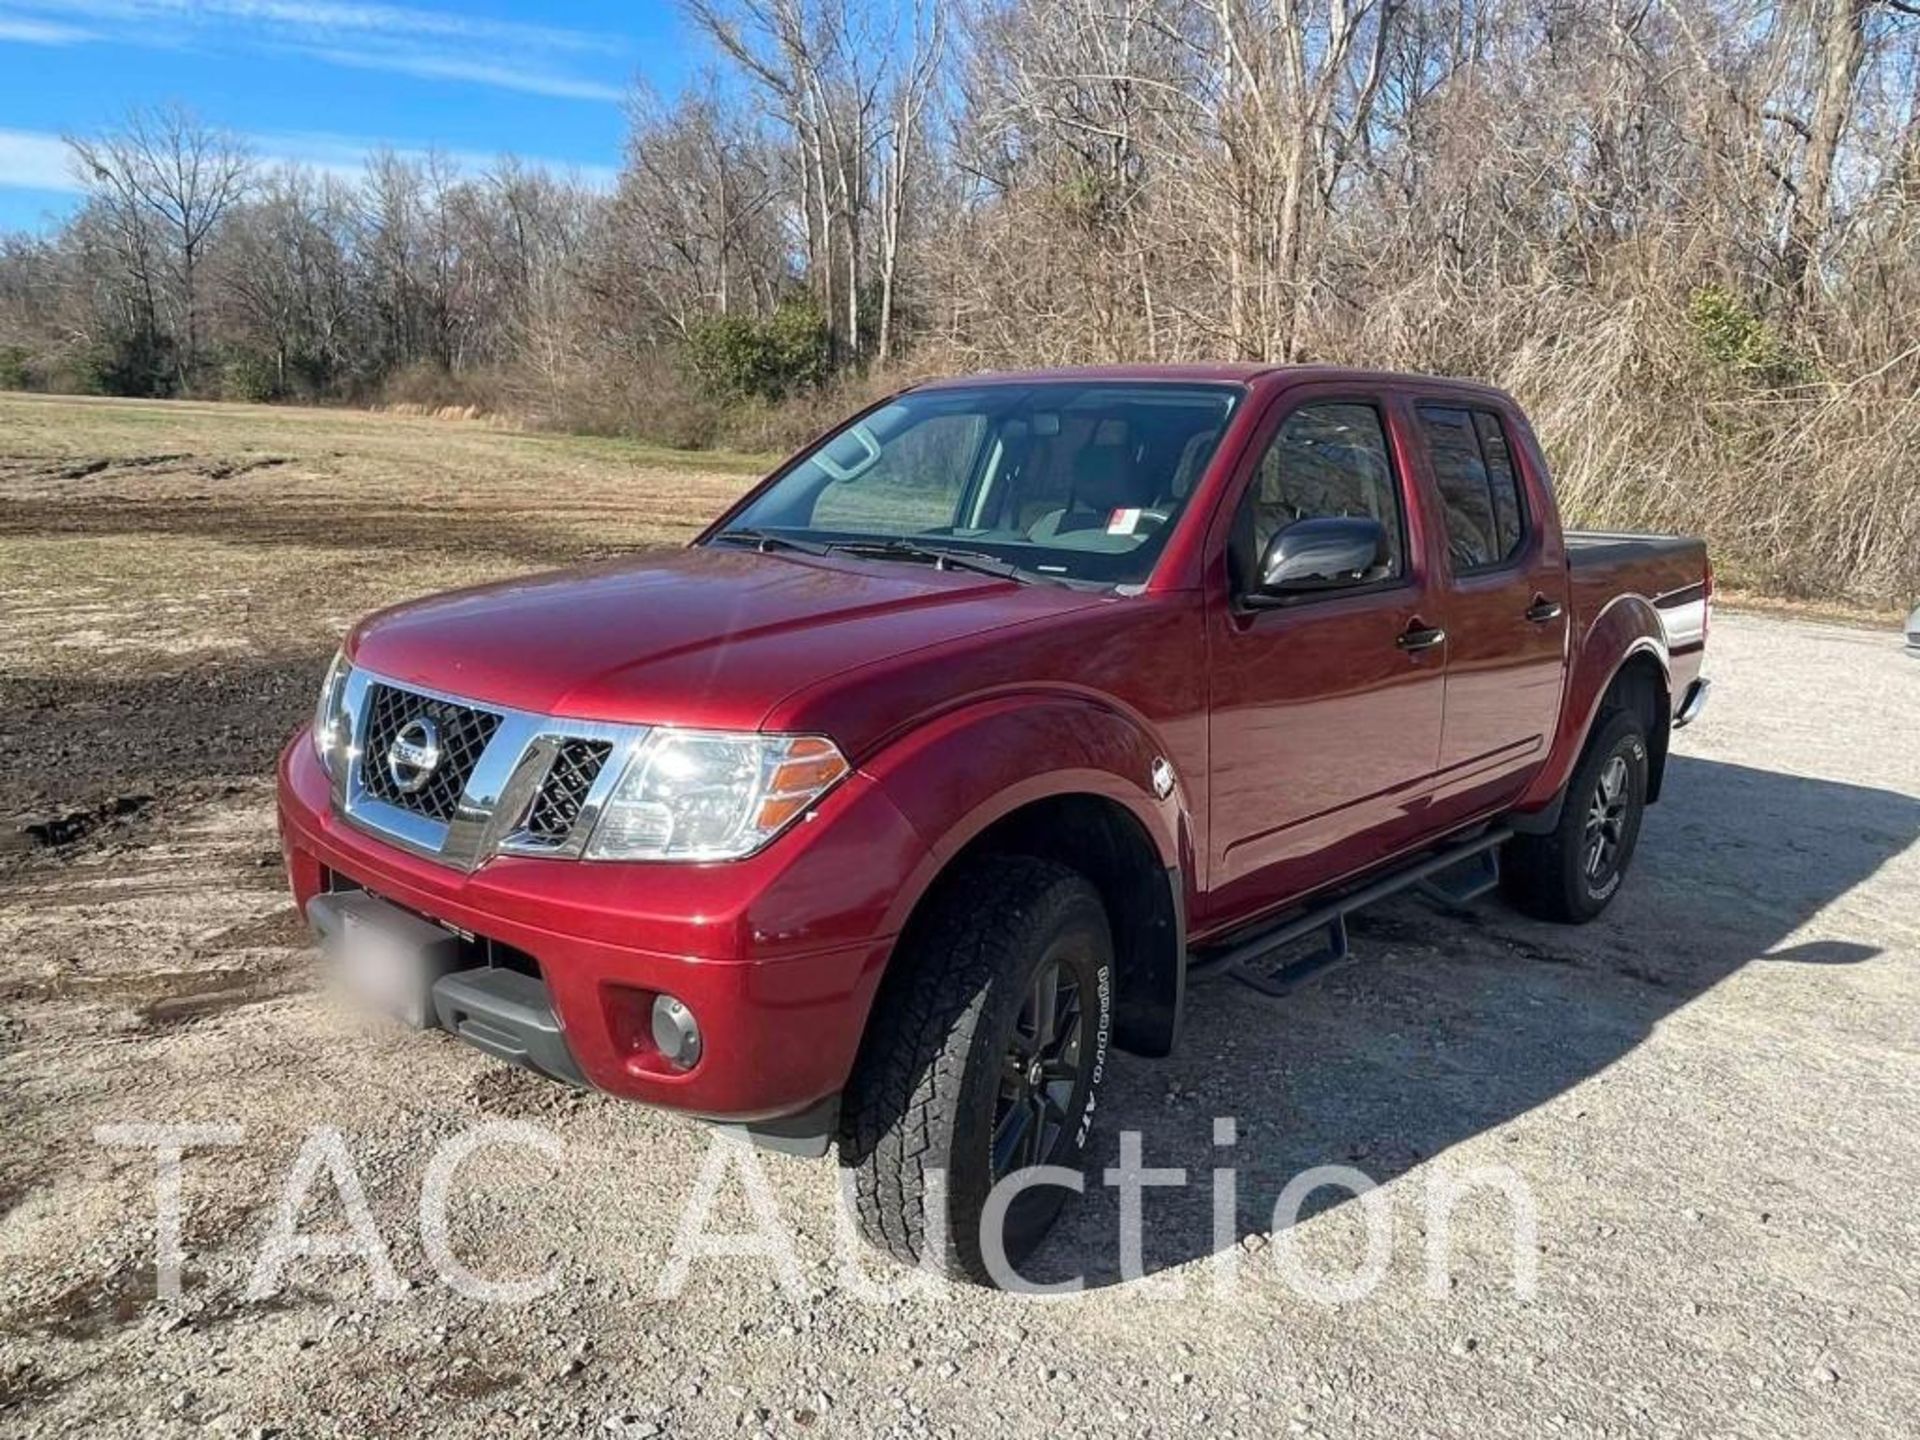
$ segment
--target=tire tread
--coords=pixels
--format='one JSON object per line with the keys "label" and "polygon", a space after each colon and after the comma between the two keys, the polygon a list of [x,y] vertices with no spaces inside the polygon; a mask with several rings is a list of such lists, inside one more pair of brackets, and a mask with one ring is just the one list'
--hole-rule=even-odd
{"label": "tire tread", "polygon": [[[986,855],[947,880],[908,935],[876,999],[868,1036],[847,1089],[841,1123],[841,1164],[853,1171],[856,1220],[868,1239],[904,1264],[926,1261],[928,1176],[952,1150],[966,1071],[981,1037],[981,1021],[993,982],[1017,967],[1025,939],[1055,906],[1077,902],[1092,889],[1076,871],[1052,861],[1017,855]],[[979,1257],[949,1233],[936,1267],[946,1272],[979,1275]]]}
{"label": "tire tread", "polygon": [[[1589,741],[1567,784],[1562,811],[1551,833],[1516,836],[1507,842],[1502,851],[1502,889],[1510,903],[1530,917],[1556,923],[1581,924],[1596,917],[1612,897],[1595,909],[1585,905],[1576,890],[1575,872],[1584,831],[1582,799],[1596,782],[1602,757],[1612,752],[1626,733],[1637,733],[1644,748],[1646,740],[1643,722],[1633,710],[1611,702],[1595,717]],[[1631,732],[1620,728],[1622,720],[1630,722]]]}

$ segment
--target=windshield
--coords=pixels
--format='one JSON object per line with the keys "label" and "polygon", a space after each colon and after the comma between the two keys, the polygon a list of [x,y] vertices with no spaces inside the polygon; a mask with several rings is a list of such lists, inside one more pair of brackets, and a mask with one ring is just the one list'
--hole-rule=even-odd
{"label": "windshield", "polygon": [[1210,458],[1241,391],[1234,386],[1158,383],[1050,383],[937,389],[905,394],[827,437],[790,466],[768,489],[727,522],[725,537],[830,545],[885,558],[938,559],[933,553],[999,560],[1026,575],[1113,585],[1145,580]]}

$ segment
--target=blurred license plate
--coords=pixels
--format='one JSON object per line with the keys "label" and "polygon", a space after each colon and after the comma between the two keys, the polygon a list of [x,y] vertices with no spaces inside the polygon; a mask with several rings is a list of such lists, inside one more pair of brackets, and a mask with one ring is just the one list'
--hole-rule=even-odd
{"label": "blurred license plate", "polygon": [[437,1023],[431,994],[435,982],[457,966],[459,941],[452,933],[370,895],[326,897],[330,903],[325,947],[333,959],[339,981],[356,1003],[416,1028],[429,1028]]}

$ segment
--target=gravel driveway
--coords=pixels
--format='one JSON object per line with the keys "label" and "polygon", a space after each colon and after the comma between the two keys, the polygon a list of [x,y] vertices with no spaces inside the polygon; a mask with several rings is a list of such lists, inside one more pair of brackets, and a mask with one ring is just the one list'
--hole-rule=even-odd
{"label": "gravel driveway", "polygon": [[[1170,1062],[1120,1060],[1103,1120],[1104,1167],[1130,1129],[1149,1167],[1183,1167],[1192,1183],[1145,1192],[1143,1278],[1131,1278],[1117,1241],[1122,1201],[1098,1176],[1032,1273],[1084,1289],[1054,1300],[936,1287],[883,1302],[868,1292],[899,1273],[842,1256],[831,1167],[766,1156],[745,1165],[696,1124],[547,1086],[444,1039],[364,1031],[321,994],[280,885],[267,782],[256,773],[159,777],[73,811],[57,808],[0,863],[0,1433],[559,1434],[1912,1435],[1920,1404],[1920,743],[1920,668],[1889,634],[1722,614],[1711,637],[1712,704],[1683,737],[1624,896],[1602,921],[1579,931],[1534,924],[1491,902],[1460,916],[1404,899],[1355,924],[1361,966],[1285,1003],[1218,981],[1191,994],[1183,1050]],[[248,704],[317,682],[314,665],[229,663],[204,681],[179,673],[126,680],[113,707],[75,687],[56,710],[0,713],[0,753],[111,768],[188,712],[244,732]],[[155,1300],[155,1161],[97,1141],[96,1126],[134,1123],[228,1127],[183,1160],[185,1283],[178,1301]],[[445,1222],[455,1272],[544,1291],[516,1304],[463,1296],[421,1228],[421,1190],[445,1143],[490,1121],[523,1127],[460,1167]],[[320,1241],[353,1236],[343,1182],[396,1279],[388,1296],[366,1254],[293,1256],[258,1300],[262,1250],[303,1153],[310,1201],[284,1219]],[[792,1269],[762,1257],[694,1259],[677,1294],[661,1293],[690,1204],[718,1176],[707,1232],[792,1234]],[[1276,1231],[1273,1208],[1290,1180],[1316,1166],[1351,1166],[1381,1187],[1363,1202],[1325,1186]],[[1313,1294],[1373,1259],[1379,1273],[1343,1304]],[[1216,1209],[1215,1167],[1232,1169],[1236,1200]],[[1466,1185],[1443,1235],[1429,1206]],[[1235,1120],[1233,1144],[1215,1144],[1216,1116]]]}

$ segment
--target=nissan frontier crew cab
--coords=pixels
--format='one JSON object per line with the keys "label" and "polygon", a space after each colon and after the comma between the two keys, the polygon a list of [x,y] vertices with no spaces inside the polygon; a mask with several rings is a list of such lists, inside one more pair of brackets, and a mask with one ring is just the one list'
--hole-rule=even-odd
{"label": "nissan frontier crew cab", "polygon": [[1043,1237],[1069,1190],[1050,1167],[1079,1167],[1114,1050],[1160,1056],[1175,1046],[1188,980],[1220,975],[1279,996],[1346,957],[1346,913],[1413,881],[1460,901],[1499,882],[1522,910],[1563,922],[1591,920],[1616,896],[1665,771],[1670,732],[1699,713],[1712,575],[1696,540],[1563,532],[1536,436],[1509,396],[1475,384],[1338,369],[1220,365],[1041,372],[926,383],[876,404],[778,468],[685,549],[461,591],[385,610],[355,625],[279,770],[279,815],[294,895],[317,930],[390,1010],[561,1081],[742,1126],[760,1142],[820,1155],[837,1145],[866,1235],[895,1256],[980,1280],[999,1278]]}

